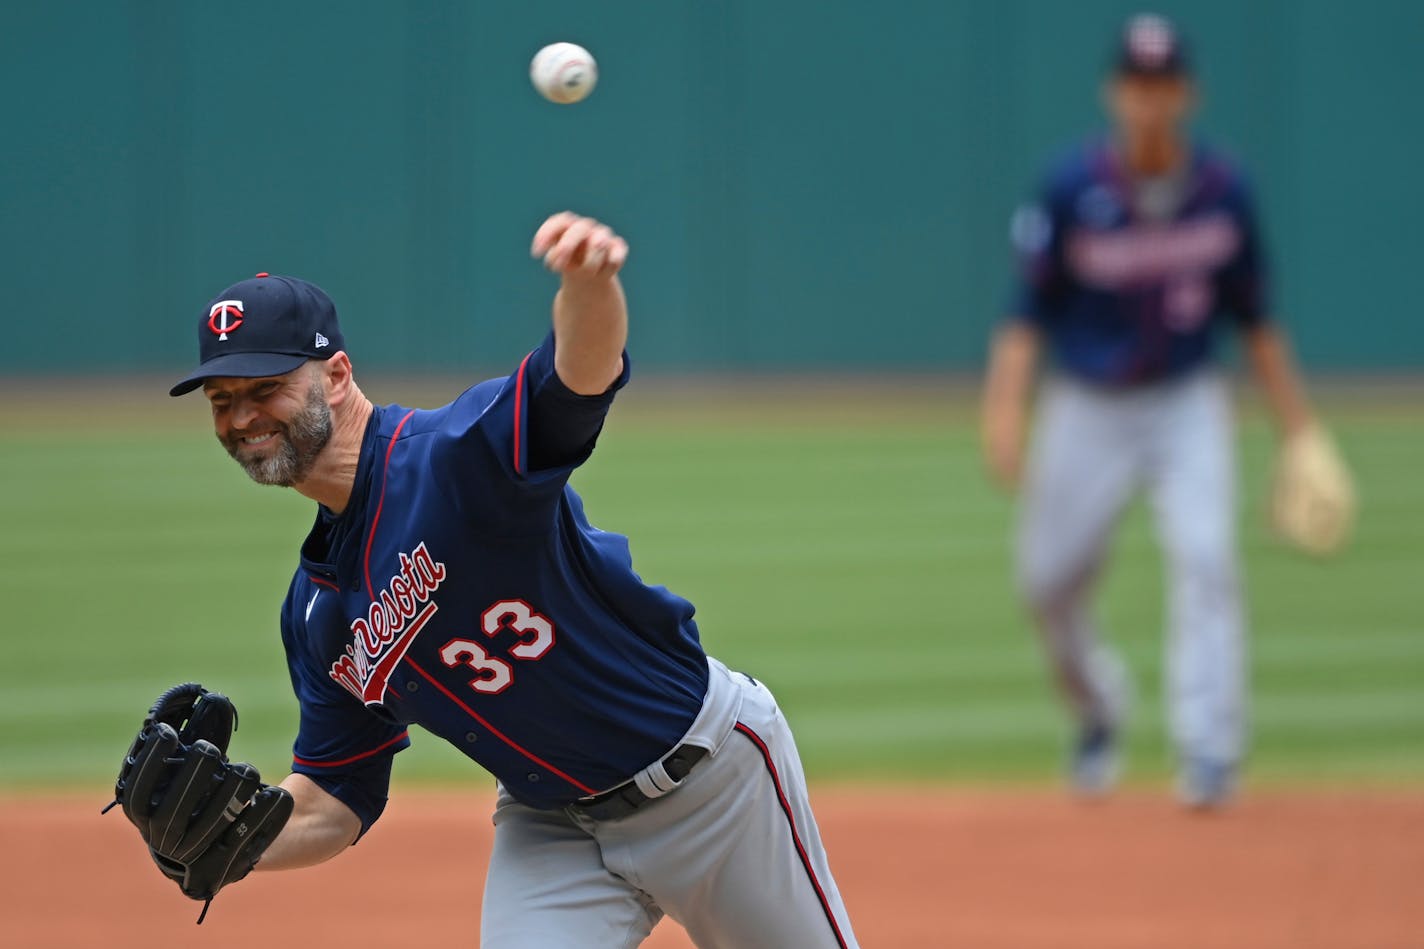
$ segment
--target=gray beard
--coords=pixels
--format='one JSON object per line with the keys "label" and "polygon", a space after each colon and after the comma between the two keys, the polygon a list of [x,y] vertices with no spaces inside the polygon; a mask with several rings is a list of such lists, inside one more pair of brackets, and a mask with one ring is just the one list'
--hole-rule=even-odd
{"label": "gray beard", "polygon": [[287,423],[279,426],[277,452],[265,458],[244,458],[239,455],[241,440],[224,441],[224,447],[254,481],[260,484],[290,487],[305,479],[310,473],[319,455],[329,441],[332,431],[332,418],[320,383],[314,383],[309,389],[304,408]]}

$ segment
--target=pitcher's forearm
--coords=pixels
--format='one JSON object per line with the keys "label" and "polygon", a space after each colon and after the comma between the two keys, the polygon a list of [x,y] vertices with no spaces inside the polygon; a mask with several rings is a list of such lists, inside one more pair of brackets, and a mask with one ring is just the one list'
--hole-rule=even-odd
{"label": "pitcher's forearm", "polygon": [[628,316],[621,283],[615,274],[600,278],[565,278],[554,300],[555,366],[561,380],[570,390],[583,395],[600,395],[617,379],[622,370],[622,357],[628,337]]}
{"label": "pitcher's forearm", "polygon": [[536,232],[531,248],[533,256],[542,257],[546,267],[561,276],[561,286],[554,299],[555,370],[566,388],[580,395],[601,395],[617,380],[622,371],[622,358],[627,339],[628,321],[626,301],[618,275],[629,253],[626,241],[601,222],[565,211],[549,217]]}
{"label": "pitcher's forearm", "polygon": [[294,812],[281,832],[265,852],[257,865],[258,870],[291,869],[315,865],[330,859],[346,849],[356,840],[361,828],[360,819],[344,804],[304,775],[292,774],[280,783],[294,798]]}

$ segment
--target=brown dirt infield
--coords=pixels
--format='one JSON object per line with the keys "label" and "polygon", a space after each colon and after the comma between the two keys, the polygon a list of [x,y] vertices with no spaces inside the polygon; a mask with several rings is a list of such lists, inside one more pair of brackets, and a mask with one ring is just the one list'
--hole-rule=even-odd
{"label": "brown dirt infield", "polygon": [[[812,789],[833,866],[863,946],[998,949],[1403,949],[1424,947],[1424,791],[1257,791],[1219,815],[1186,814],[1164,793],[1136,790],[1100,804],[1079,804],[1051,791],[824,788]],[[140,949],[184,945],[215,949],[290,946],[354,949],[399,946],[477,946],[480,897],[490,834],[488,794],[416,793],[399,791],[378,828],[355,849],[319,869],[254,875],[221,895],[201,930],[193,925],[200,904],[185,900],[153,869],[128,823],[115,813],[100,819],[98,797],[0,796],[0,945],[22,949]],[[666,920],[646,945],[651,949],[690,946],[679,927]]]}

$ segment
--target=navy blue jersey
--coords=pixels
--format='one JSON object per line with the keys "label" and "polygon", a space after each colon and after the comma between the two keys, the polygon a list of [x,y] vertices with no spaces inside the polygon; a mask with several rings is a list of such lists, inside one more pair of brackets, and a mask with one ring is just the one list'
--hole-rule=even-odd
{"label": "navy blue jersey", "polygon": [[[1250,192],[1240,173],[1227,160],[1200,146],[1194,148],[1187,168],[1176,179],[1157,182],[1132,180],[1112,146],[1098,142],[1076,149],[1051,169],[1034,203],[1020,209],[1014,217],[1013,237],[1022,268],[1014,315],[1039,327],[1057,364],[1067,373],[1092,383],[1117,386],[1153,382],[1182,374],[1211,360],[1216,328],[1228,317],[1246,327],[1267,318],[1266,279]],[[1157,214],[1145,209],[1146,188],[1156,183],[1171,192]]]}
{"label": "navy blue jersey", "polygon": [[416,724],[445,739],[496,776],[515,798],[534,807],[553,808],[620,783],[673,748],[700,711],[709,674],[690,603],[662,588],[645,585],[633,570],[626,538],[591,527],[567,477],[594,447],[592,434],[550,468],[530,468],[531,426],[557,427],[557,418],[531,418],[531,405],[547,414],[564,400],[593,411],[597,427],[628,371],[605,396],[589,399],[567,392],[554,374],[552,337],[527,357],[513,376],[476,384],[447,406],[427,412],[393,405],[375,408],[364,438],[351,501],[339,517],[320,508],[284,605],[281,629],[301,713],[293,766],[347,803],[368,827],[383,807],[392,755],[408,744],[407,725]]}

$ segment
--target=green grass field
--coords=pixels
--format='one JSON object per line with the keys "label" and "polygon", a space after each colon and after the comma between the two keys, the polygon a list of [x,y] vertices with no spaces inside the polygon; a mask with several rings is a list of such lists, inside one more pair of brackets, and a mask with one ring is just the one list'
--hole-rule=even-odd
{"label": "green grass field", "polygon": [[[630,535],[641,574],[694,600],[708,651],[768,682],[783,700],[812,777],[862,780],[1056,781],[1066,733],[1031,631],[1011,596],[1008,537],[1013,507],[981,478],[971,416],[946,386],[904,390],[826,387],[785,400],[770,386],[761,401],[678,398],[632,391],[614,412],[598,454],[574,479],[596,525]],[[82,785],[101,797],[152,696],[189,677],[234,696],[242,718],[233,752],[274,776],[285,772],[296,717],[276,629],[276,615],[312,506],[294,493],[250,485],[209,436],[201,404],[136,410],[94,394],[36,418],[12,406],[0,419],[0,581],[6,657],[0,669],[0,788]],[[1424,781],[1424,414],[1378,398],[1324,404],[1358,476],[1364,507],[1355,544],[1328,564],[1296,556],[1268,536],[1261,512],[1271,439],[1260,419],[1248,410],[1242,427],[1243,533],[1252,630],[1255,740],[1250,774],[1255,781],[1368,783]],[[1133,666],[1140,698],[1130,737],[1130,780],[1158,781],[1171,772],[1160,707],[1162,569],[1144,510],[1137,508],[1119,536],[1101,604],[1105,623]],[[419,734],[396,766],[398,781],[455,781],[479,773],[433,738]],[[426,404],[397,389],[371,392],[376,398]]]}

